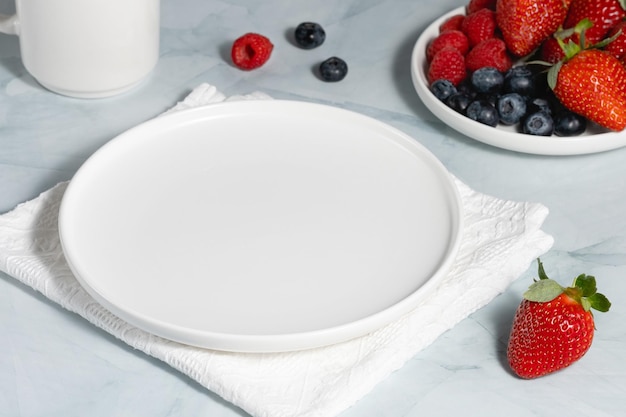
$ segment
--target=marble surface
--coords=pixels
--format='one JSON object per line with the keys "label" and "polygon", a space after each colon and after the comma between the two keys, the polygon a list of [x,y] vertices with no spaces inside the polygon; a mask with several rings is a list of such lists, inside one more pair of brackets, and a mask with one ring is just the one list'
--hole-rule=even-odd
{"label": "marble surface", "polygon": [[[129,93],[113,98],[89,101],[62,97],[43,90],[21,65],[18,38],[0,34],[0,214],[33,197],[60,181],[69,179],[87,157],[117,134],[168,109],[202,81],[214,84],[229,96],[260,90],[274,97],[325,103],[368,114],[401,129],[432,151],[454,175],[476,190],[505,199],[541,202],[551,210],[543,229],[555,238],[554,248],[542,258],[549,273],[565,285],[581,271],[597,276],[600,289],[614,302],[610,313],[596,315],[597,334],[592,348],[582,360],[565,371],[537,380],[525,381],[512,377],[505,364],[505,351],[511,319],[522,293],[536,274],[534,265],[503,294],[438,339],[341,416],[442,416],[462,414],[489,416],[626,416],[626,279],[626,163],[626,148],[593,155],[552,157],[521,154],[484,145],[443,126],[419,100],[410,81],[409,62],[412,45],[430,21],[463,3],[458,0],[345,0],[340,2],[221,0],[162,0],[161,60],[149,79]],[[0,274],[0,416],[183,416],[242,417],[246,414],[163,364],[132,349],[7,276]],[[245,73],[234,68],[228,59],[231,40],[248,31],[261,32],[273,40],[275,48],[271,61],[260,70]],[[320,22],[327,30],[326,44],[309,52],[295,47],[289,35],[297,23],[308,20]],[[341,83],[323,83],[312,70],[322,60],[333,55],[344,57],[351,69]],[[11,13],[15,8],[14,0],[0,0],[0,13]]]}

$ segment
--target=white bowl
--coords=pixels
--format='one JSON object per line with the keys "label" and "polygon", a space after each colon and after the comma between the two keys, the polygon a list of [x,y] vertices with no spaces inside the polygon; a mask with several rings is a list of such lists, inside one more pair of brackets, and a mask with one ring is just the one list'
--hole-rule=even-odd
{"label": "white bowl", "polygon": [[595,125],[590,127],[582,135],[573,137],[546,136],[536,136],[519,133],[511,126],[498,125],[494,128],[472,120],[451,109],[435,97],[429,89],[426,73],[427,69],[426,50],[428,43],[438,35],[440,25],[451,16],[465,13],[464,7],[460,7],[443,15],[426,28],[419,37],[413,49],[411,60],[411,73],[414,86],[420,98],[433,114],[450,127],[478,141],[501,148],[525,153],[547,155],[570,155],[596,153],[626,146],[626,132],[608,132]]}

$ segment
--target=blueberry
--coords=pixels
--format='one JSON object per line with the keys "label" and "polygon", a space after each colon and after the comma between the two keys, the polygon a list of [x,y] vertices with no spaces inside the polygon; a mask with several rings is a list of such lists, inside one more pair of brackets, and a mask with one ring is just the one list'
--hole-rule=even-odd
{"label": "blueberry", "polygon": [[436,96],[439,100],[444,101],[453,94],[457,93],[456,87],[448,80],[444,79],[440,79],[433,82],[430,87],[431,92]]}
{"label": "blueberry", "polygon": [[465,114],[466,110],[469,105],[473,100],[473,98],[467,94],[462,92],[458,92],[451,95],[447,98],[445,102],[447,106],[461,114]]}
{"label": "blueberry", "polygon": [[483,67],[473,72],[471,78],[471,82],[474,89],[479,93],[496,93],[500,91],[503,85],[504,78],[501,72],[493,67]]}
{"label": "blueberry", "polygon": [[467,78],[460,83],[456,87],[458,92],[463,93],[467,95],[472,98],[476,96],[477,93],[474,90],[469,79]]}
{"label": "blueberry", "polygon": [[526,134],[542,136],[551,136],[554,130],[554,125],[553,121],[552,116],[544,111],[536,111],[538,112],[531,113],[523,120],[522,127],[522,132]]}
{"label": "blueberry", "polygon": [[554,118],[554,133],[558,136],[574,136],[582,134],[586,130],[587,122],[586,118],[570,111],[561,111]]}
{"label": "blueberry", "polygon": [[518,123],[526,113],[526,101],[519,93],[509,93],[503,95],[498,99],[496,107],[498,111],[500,122],[507,125],[513,125]]}
{"label": "blueberry", "polygon": [[321,77],[324,81],[333,82],[341,81],[346,76],[348,71],[348,67],[345,61],[340,58],[336,57],[331,57],[321,63],[319,67]]}
{"label": "blueberry", "polygon": [[466,116],[473,120],[477,121],[484,124],[494,127],[498,124],[498,114],[496,109],[488,102],[484,100],[476,100],[469,104],[466,110]]}
{"label": "blueberry", "polygon": [[503,81],[503,91],[507,93],[517,93],[523,96],[533,95],[535,91],[535,75],[529,67],[523,65],[513,67],[505,73]]}
{"label": "blueberry", "polygon": [[527,103],[527,113],[533,113],[537,112],[542,111],[552,116],[552,107],[549,98],[545,97],[529,97]]}
{"label": "blueberry", "polygon": [[297,44],[301,47],[305,49],[312,49],[317,47],[321,45],[325,40],[326,35],[324,30],[320,24],[312,22],[303,22],[296,27],[295,32],[295,40]]}

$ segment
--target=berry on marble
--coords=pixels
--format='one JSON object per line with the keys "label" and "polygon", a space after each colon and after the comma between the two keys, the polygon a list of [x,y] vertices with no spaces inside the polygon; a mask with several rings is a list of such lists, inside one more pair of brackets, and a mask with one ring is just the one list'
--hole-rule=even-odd
{"label": "berry on marble", "polygon": [[238,68],[244,70],[252,70],[260,67],[266,63],[269,59],[273,49],[273,45],[270,40],[266,37],[257,33],[246,33],[234,41],[231,50],[231,56],[233,64]]}
{"label": "berry on marble", "polygon": [[303,22],[296,27],[294,35],[296,43],[303,49],[313,49],[323,44],[325,40],[326,36],[325,30],[323,28],[320,24],[313,22]]}
{"label": "berry on marble", "polygon": [[323,80],[329,82],[336,82],[340,81],[344,79],[348,72],[348,67],[346,63],[343,59],[336,57],[331,57],[322,62],[319,67],[320,75]]}

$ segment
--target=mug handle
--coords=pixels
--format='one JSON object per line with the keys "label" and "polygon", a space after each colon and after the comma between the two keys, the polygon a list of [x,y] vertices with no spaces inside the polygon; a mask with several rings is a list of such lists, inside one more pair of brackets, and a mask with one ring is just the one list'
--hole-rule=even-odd
{"label": "mug handle", "polygon": [[10,15],[0,14],[0,33],[3,33],[13,35],[18,35],[18,20],[17,15]]}

